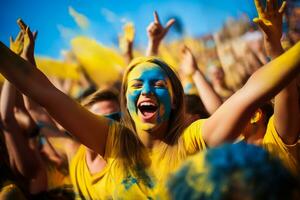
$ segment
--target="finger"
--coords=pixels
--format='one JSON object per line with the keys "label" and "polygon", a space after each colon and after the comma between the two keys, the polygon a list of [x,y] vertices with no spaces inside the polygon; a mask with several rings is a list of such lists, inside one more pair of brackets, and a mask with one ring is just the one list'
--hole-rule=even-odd
{"label": "finger", "polygon": [[278,8],[278,0],[272,0],[275,2],[273,4],[274,6],[273,5],[275,12]]}
{"label": "finger", "polygon": [[181,52],[184,54],[185,54],[187,46],[184,44],[183,44],[181,48]]}
{"label": "finger", "polygon": [[258,18],[254,18],[253,21],[254,22],[261,28],[263,32],[265,32],[268,36],[269,32],[267,25],[262,21],[262,20]]}
{"label": "finger", "polygon": [[38,31],[34,31],[33,34],[33,39],[36,40],[38,33]]}
{"label": "finger", "polygon": [[175,19],[171,19],[167,22],[166,26],[166,30],[170,30],[168,29],[175,23]]}
{"label": "finger", "polygon": [[274,0],[267,0],[266,8],[266,12],[270,12],[268,13],[273,12],[275,11],[275,4]]}
{"label": "finger", "polygon": [[26,33],[30,40],[30,41],[34,41],[34,38],[29,26],[26,28]]}
{"label": "finger", "polygon": [[21,18],[20,17],[17,21],[17,23],[22,31],[26,31],[26,28],[27,26]]}
{"label": "finger", "polygon": [[9,38],[10,44],[14,43],[13,37],[11,35]]}
{"label": "finger", "polygon": [[154,22],[160,24],[160,21],[157,11],[154,11]]}
{"label": "finger", "polygon": [[286,1],[283,1],[283,2],[279,10],[277,11],[281,14],[285,11],[286,5]]}
{"label": "finger", "polygon": [[24,34],[22,33],[24,32],[20,31],[19,32],[15,40],[15,41],[19,40],[18,41],[23,39]]}
{"label": "finger", "polygon": [[152,30],[155,25],[155,24],[156,23],[152,22],[148,25],[147,30],[148,32]]}
{"label": "finger", "polygon": [[259,17],[264,13],[262,4],[261,4],[260,0],[255,0],[255,2],[254,0],[255,4],[258,14]]}

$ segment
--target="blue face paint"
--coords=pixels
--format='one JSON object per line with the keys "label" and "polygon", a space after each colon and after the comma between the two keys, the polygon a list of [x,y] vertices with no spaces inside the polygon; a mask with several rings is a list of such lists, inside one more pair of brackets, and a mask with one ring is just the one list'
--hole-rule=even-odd
{"label": "blue face paint", "polygon": [[[137,105],[140,98],[148,97],[155,98],[158,108],[155,121],[152,123],[159,124],[168,120],[170,116],[171,111],[172,99],[172,91],[171,84],[169,79],[163,70],[158,66],[152,63],[144,63],[137,66],[129,73],[127,82],[128,86],[126,94],[127,102],[127,107],[131,116],[135,122],[136,126],[140,126],[143,122],[141,120],[138,116],[138,107]],[[147,128],[144,123],[143,128]]]}

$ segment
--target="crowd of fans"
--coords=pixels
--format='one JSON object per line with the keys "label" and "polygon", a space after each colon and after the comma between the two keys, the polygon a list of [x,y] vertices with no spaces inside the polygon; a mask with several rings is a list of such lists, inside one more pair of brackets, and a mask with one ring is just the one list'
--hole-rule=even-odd
{"label": "crowd of fans", "polygon": [[122,63],[129,66],[117,68],[118,74],[113,80],[104,81],[107,73],[92,74],[80,57],[72,51],[65,53],[65,62],[77,65],[78,78],[72,79],[45,75],[40,69],[34,54],[36,34],[20,18],[17,22],[21,30],[15,39],[10,38],[10,48],[0,42],[0,72],[5,78],[1,89],[0,110],[1,118],[0,141],[0,199],[214,199],[300,199],[300,75],[300,7],[284,2],[278,6],[277,0],[267,0],[264,7],[260,0],[255,0],[258,17],[252,20],[243,14],[238,20],[228,19],[220,31],[196,38],[185,38],[167,43],[162,42],[176,21],[171,18],[165,25],[161,23],[158,13],[154,11],[154,19],[147,28],[148,44],[144,53],[134,47],[134,35],[143,33],[135,33],[133,23],[126,24],[120,40]]}

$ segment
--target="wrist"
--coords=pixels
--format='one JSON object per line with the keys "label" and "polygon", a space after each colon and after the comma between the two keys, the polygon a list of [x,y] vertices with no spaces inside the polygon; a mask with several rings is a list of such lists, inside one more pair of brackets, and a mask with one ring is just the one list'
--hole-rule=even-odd
{"label": "wrist", "polygon": [[148,45],[148,56],[155,55],[159,54],[158,53],[159,43],[151,41],[150,41]]}
{"label": "wrist", "polygon": [[281,44],[275,47],[272,47],[270,52],[269,55],[270,58],[273,59],[279,56],[283,53],[284,53],[284,51],[281,45]]}
{"label": "wrist", "polygon": [[34,56],[33,55],[29,55],[24,53],[23,52],[20,56],[24,59],[32,64],[34,63]]}
{"label": "wrist", "polygon": [[267,54],[267,56],[273,59],[274,58],[275,58],[280,55],[284,52],[283,49],[282,45],[281,44],[280,39],[272,40],[267,40],[269,39],[265,40],[265,47]]}
{"label": "wrist", "polygon": [[192,78],[194,78],[200,75],[202,75],[201,71],[199,69],[195,69],[191,75]]}

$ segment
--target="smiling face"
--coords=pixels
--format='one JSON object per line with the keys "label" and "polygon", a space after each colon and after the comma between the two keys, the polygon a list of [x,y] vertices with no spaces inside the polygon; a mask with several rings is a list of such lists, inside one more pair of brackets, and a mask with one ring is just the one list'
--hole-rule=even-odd
{"label": "smiling face", "polygon": [[132,70],[128,75],[127,82],[127,92],[126,90],[127,108],[131,117],[135,123],[137,130],[152,131],[159,127],[163,124],[167,123],[170,116],[172,105],[172,87],[169,79],[163,69],[157,65],[149,62],[145,62],[136,66]]}

